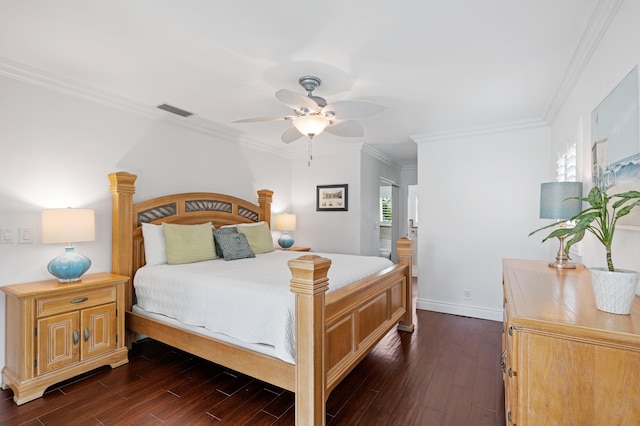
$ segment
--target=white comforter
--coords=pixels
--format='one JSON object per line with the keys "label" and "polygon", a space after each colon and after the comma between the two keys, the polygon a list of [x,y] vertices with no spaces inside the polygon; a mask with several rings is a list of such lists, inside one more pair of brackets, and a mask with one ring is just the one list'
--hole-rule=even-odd
{"label": "white comforter", "polygon": [[[290,290],[291,273],[287,264],[288,260],[303,255],[298,252],[275,251],[270,253],[260,254],[255,258],[227,261],[221,259],[182,265],[156,265],[143,267],[136,273],[134,281],[138,306],[149,312],[162,314],[190,325],[204,327],[211,331],[225,334],[244,342],[264,344],[273,346],[275,355],[286,362],[294,363],[295,359],[295,299]],[[377,257],[317,253],[333,261],[328,274],[330,292],[389,267],[393,264],[385,258]]]}

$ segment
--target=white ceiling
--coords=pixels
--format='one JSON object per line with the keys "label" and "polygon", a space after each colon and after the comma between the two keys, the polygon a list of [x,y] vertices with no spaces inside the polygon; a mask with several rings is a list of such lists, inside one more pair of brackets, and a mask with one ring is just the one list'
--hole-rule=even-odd
{"label": "white ceiling", "polygon": [[314,138],[315,145],[364,142],[393,158],[400,164],[416,164],[415,145],[409,136],[429,135],[545,118],[599,0],[349,0],[345,1],[257,0],[229,1],[185,0],[93,1],[79,0],[0,0],[0,59],[123,98],[150,109],[165,102],[197,114],[184,120],[198,120],[225,126],[248,140],[291,151],[307,145],[301,140],[288,146],[280,142],[280,135],[291,122],[233,124],[234,119],[291,113],[273,94],[281,87],[305,94],[297,79],[303,75],[317,75],[323,83],[314,93],[331,101],[347,99],[372,100],[388,107],[381,115],[361,120],[366,132],[363,138],[343,138],[325,133]]}

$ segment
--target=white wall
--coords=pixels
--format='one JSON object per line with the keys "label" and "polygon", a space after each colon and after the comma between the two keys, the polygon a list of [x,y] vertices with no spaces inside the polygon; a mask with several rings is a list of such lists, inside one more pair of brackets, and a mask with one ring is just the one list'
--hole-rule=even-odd
{"label": "white wall", "polygon": [[[295,240],[295,245],[311,247],[313,251],[353,254],[360,254],[360,234],[359,221],[361,212],[360,157],[361,143],[348,143],[338,152],[324,152],[317,142],[314,148],[313,160],[308,167],[306,158],[298,157],[291,160],[291,198],[294,208],[292,212],[297,214],[297,229],[292,235]],[[331,185],[333,184],[348,184],[348,211],[332,211],[316,212],[316,185]]]}
{"label": "white wall", "polygon": [[[549,251],[547,245],[540,244],[540,238],[528,238],[528,233],[544,224],[539,218],[539,186],[549,175],[549,127],[541,125],[520,129],[438,139],[416,139],[418,143],[419,226],[418,253],[418,308],[502,321],[502,299],[501,258],[547,259]],[[472,300],[464,300],[464,289],[472,290]]]}
{"label": "white wall", "polygon": [[[640,1],[624,1],[576,83],[571,93],[552,121],[551,132],[553,154],[562,147],[567,139],[576,137],[579,148],[580,177],[585,184],[585,193],[591,188],[591,171],[590,167],[591,155],[591,113],[614,88],[633,68],[640,63]],[[640,270],[640,231],[628,230],[617,228],[613,248],[613,260],[616,268]],[[587,266],[606,266],[604,250],[594,237],[588,233],[583,242],[581,249],[582,263]]]}
{"label": "white wall", "polygon": [[[33,244],[0,244],[0,286],[10,284],[51,278],[46,269],[48,261],[63,252],[63,246],[40,244],[40,210],[52,207],[84,207],[96,209],[96,241],[76,244],[76,250],[88,256],[93,261],[89,272],[111,271],[111,198],[107,173],[124,170],[138,175],[136,201],[173,192],[202,191],[229,193],[257,202],[257,190],[265,187],[274,191],[274,206],[290,206],[290,159],[206,134],[161,120],[147,118],[63,93],[10,79],[0,76],[0,146],[0,228],[11,228],[16,234],[19,227],[34,228],[35,240]],[[0,296],[0,365],[4,366],[5,302],[3,292]]]}

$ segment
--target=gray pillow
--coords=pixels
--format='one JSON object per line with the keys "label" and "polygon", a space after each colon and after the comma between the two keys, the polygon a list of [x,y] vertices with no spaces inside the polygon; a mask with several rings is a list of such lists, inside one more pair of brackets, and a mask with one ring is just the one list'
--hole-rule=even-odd
{"label": "gray pillow", "polygon": [[245,236],[240,233],[228,233],[224,234],[220,234],[216,239],[222,251],[224,260],[232,260],[248,258],[254,258],[255,254],[249,245]]}
{"label": "gray pillow", "polygon": [[213,231],[214,241],[216,254],[218,258],[224,258],[223,253],[219,243],[219,239],[223,235],[234,234],[238,234],[236,227],[232,227],[214,228]]}

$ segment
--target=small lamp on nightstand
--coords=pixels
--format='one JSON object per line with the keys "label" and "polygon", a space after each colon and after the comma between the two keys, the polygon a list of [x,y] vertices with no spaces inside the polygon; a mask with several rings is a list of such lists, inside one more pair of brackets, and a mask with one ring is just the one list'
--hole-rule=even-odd
{"label": "small lamp on nightstand", "polygon": [[42,240],[43,244],[58,243],[66,243],[65,253],[51,260],[48,265],[48,271],[62,282],[74,282],[80,280],[82,275],[88,270],[91,265],[90,259],[74,251],[73,242],[95,241],[95,211],[90,209],[79,209],[65,208],[63,209],[47,209],[42,211]]}
{"label": "small lamp on nightstand", "polygon": [[294,243],[294,239],[288,234],[288,231],[294,231],[296,228],[296,214],[291,214],[284,213],[282,214],[277,214],[275,218],[275,229],[284,232],[278,240],[278,244],[284,249],[288,249],[292,247]]}

